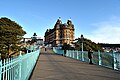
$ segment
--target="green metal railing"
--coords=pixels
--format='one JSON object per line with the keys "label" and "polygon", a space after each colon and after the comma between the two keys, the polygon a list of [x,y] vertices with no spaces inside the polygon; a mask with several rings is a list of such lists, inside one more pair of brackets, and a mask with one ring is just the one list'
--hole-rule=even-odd
{"label": "green metal railing", "polygon": [[[102,52],[98,51],[99,52],[93,52],[93,59],[92,60],[94,64],[106,67],[116,70],[119,70],[120,72],[120,53],[110,52],[111,53],[106,52]],[[87,62],[88,64],[89,60],[88,55],[88,51],[83,51],[83,54],[82,51],[72,50],[67,50],[65,55],[64,50],[59,49],[55,48],[53,48],[53,51],[58,54],[64,55],[64,56],[79,60],[84,61],[82,62]]]}
{"label": "green metal railing", "polygon": [[20,55],[19,56],[15,58],[11,58],[5,59],[2,61],[1,59],[0,64],[0,80],[28,80],[33,69],[35,65],[37,60],[40,53],[40,49],[38,48],[36,49],[33,50],[35,51],[28,53],[24,54],[26,55],[21,55],[21,51],[20,50]]}
{"label": "green metal railing", "polygon": [[62,55],[64,54],[64,50],[61,50],[61,49],[57,47],[53,47],[53,51],[57,54]]}
{"label": "green metal railing", "polygon": [[[99,52],[93,52],[93,59],[92,60],[94,64],[100,65],[106,67],[111,68],[115,70],[120,70],[120,53],[110,52],[112,53],[103,52],[97,51]],[[86,51],[83,52],[83,56],[81,51],[67,50],[66,53],[66,57],[68,57],[83,61],[85,62],[89,62],[88,56],[88,52]]]}

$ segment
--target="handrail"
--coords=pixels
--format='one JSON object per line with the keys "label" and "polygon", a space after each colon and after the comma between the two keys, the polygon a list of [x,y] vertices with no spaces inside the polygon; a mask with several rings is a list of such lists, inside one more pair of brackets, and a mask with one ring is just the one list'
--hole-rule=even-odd
{"label": "handrail", "polygon": [[15,58],[11,58],[5,59],[2,61],[1,59],[0,64],[0,80],[28,80],[28,78],[29,78],[32,71],[35,65],[37,60],[40,53],[40,49],[36,49],[38,50],[34,50],[33,52],[27,53],[25,55],[21,55],[21,51],[20,50],[20,55],[19,56]]}
{"label": "handrail", "polygon": [[[115,70],[119,70],[120,72],[120,53],[110,52],[112,53],[103,52],[97,51],[99,52],[93,52],[93,60],[92,60],[94,64],[106,67],[111,68]],[[83,52],[83,56],[82,57],[82,52],[81,51],[67,50],[66,53],[66,57],[68,57],[83,61],[85,62],[89,62],[88,56],[88,52],[86,51]]]}
{"label": "handrail", "polygon": [[[98,52],[93,52],[93,59],[92,60],[94,64],[106,67],[110,68],[114,70],[119,70],[120,72],[120,53],[111,52],[107,53],[109,52],[100,52],[98,49]],[[89,60],[88,55],[88,51],[83,51],[83,54],[82,51],[72,50],[66,50],[65,52],[67,53],[64,53],[64,51],[65,50],[63,50],[53,47],[53,51],[57,54],[62,54],[64,56],[79,60],[84,61],[82,62],[87,62],[88,64]]]}

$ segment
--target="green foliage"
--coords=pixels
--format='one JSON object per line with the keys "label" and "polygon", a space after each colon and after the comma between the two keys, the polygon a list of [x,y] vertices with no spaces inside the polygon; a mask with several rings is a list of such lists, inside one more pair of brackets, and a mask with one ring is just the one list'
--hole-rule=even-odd
{"label": "green foliage", "polygon": [[14,50],[14,52],[19,50],[19,46],[18,46],[20,42],[20,40],[24,37],[21,37],[25,35],[23,34],[27,34],[26,33],[19,24],[18,25],[15,21],[11,21],[10,19],[3,17],[5,18],[0,18],[0,53],[4,55],[6,56],[4,57],[8,57],[10,54],[10,52],[13,52]]}
{"label": "green foliage", "polygon": [[72,46],[66,43],[64,43],[62,47],[63,50],[73,50],[75,48],[72,47],[70,47]]}
{"label": "green foliage", "polygon": [[[97,44],[88,39],[84,38],[83,41],[83,47],[84,51],[89,51],[87,50],[92,49],[94,51],[98,51],[98,50],[102,51],[102,47],[101,47]],[[78,41],[75,43],[75,49],[78,50],[82,50],[81,43],[82,45],[82,41],[81,38],[77,38],[79,39],[75,39]]]}

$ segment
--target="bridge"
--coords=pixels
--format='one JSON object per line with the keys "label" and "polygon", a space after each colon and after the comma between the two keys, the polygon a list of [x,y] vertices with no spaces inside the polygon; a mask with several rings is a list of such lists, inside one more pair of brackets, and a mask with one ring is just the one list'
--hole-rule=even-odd
{"label": "bridge", "polygon": [[[102,66],[100,66],[96,64],[91,65],[86,62],[85,63],[86,59],[83,60],[85,61],[75,60],[80,58],[74,55],[68,54],[71,52],[67,51],[66,57],[61,55],[55,54],[52,49],[47,49],[47,51],[46,52],[44,48],[41,49],[35,49],[33,52],[25,54],[26,55],[21,55],[13,59],[9,59],[2,61],[0,61],[0,80],[120,80],[120,71],[118,70],[114,70],[110,68],[106,68]],[[58,53],[63,53],[63,51],[58,51]],[[74,59],[75,57],[77,59]],[[72,58],[73,56],[74,58]]]}
{"label": "bridge", "polygon": [[107,68],[96,65],[91,65],[87,63],[81,61],[66,57],[62,57],[64,56],[53,54],[55,53],[51,50],[50,49],[46,51],[45,52],[43,48],[41,51],[41,54],[38,60],[35,68],[30,78],[30,80],[120,80],[120,72],[118,71],[117,71]]}

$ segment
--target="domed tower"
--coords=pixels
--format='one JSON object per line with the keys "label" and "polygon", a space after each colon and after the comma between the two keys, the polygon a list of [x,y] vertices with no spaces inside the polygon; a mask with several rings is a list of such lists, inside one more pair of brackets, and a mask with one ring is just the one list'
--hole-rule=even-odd
{"label": "domed tower", "polygon": [[68,19],[67,24],[69,25],[73,24],[72,23],[71,19]]}
{"label": "domed tower", "polygon": [[61,18],[60,16],[57,20],[57,21],[54,27],[55,33],[55,44],[60,44],[59,38],[60,40],[61,34],[60,35],[61,31],[60,29],[62,24]]}
{"label": "domed tower", "polygon": [[72,20],[70,19],[68,19],[67,23],[69,28],[74,30],[74,25],[72,24]]}
{"label": "domed tower", "polygon": [[67,23],[68,25],[69,31],[68,29],[70,41],[71,44],[74,40],[74,26],[71,19],[68,19]]}
{"label": "domed tower", "polygon": [[58,24],[62,24],[61,18],[60,16],[56,23]]}
{"label": "domed tower", "polygon": [[56,23],[54,27],[55,29],[59,29],[61,24],[62,24],[61,18],[60,16]]}

